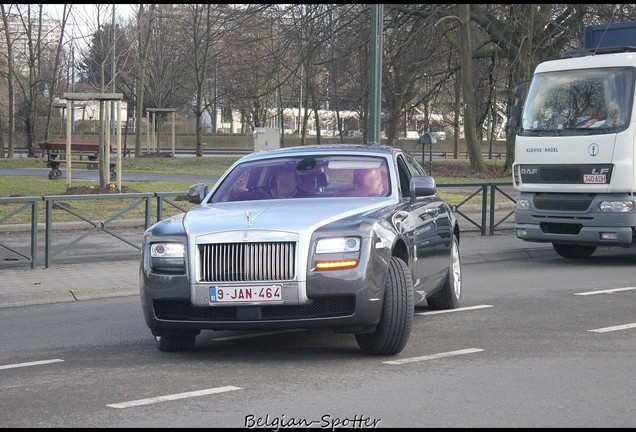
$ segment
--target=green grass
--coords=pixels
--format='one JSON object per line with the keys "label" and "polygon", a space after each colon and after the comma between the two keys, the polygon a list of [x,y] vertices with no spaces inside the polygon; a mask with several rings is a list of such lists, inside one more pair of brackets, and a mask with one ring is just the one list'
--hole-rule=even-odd
{"label": "green grass", "polygon": [[[122,172],[146,172],[172,174],[206,175],[212,177],[217,177],[223,174],[231,164],[237,160],[238,157],[210,157],[168,158],[148,157],[123,159]],[[503,161],[485,161],[486,167],[483,173],[472,173],[468,160],[434,160],[432,172],[437,184],[478,183],[511,183],[510,173],[503,173]],[[46,177],[35,176],[0,176],[0,197],[37,197],[55,195],[65,195],[67,191],[65,179],[50,180]],[[104,220],[133,203],[135,199],[81,199],[69,198],[64,204],[92,220]],[[154,192],[185,193],[191,182],[165,181],[141,182],[127,181],[122,183],[123,192],[156,193]],[[0,168],[31,168],[48,169],[45,162],[33,158],[12,159],[0,159]],[[439,195],[451,205],[458,204],[475,191],[475,187],[470,186],[463,190],[452,188],[440,188]],[[26,211],[21,211],[0,223],[30,223],[30,214]],[[70,213],[59,209],[54,209],[54,221],[73,221],[79,219]],[[0,203],[0,220],[7,215],[19,208],[20,204]],[[72,187],[96,187],[100,184],[92,180],[73,179]],[[126,218],[144,218],[143,205],[124,214]],[[45,213],[44,201],[38,205],[38,222],[44,222]],[[179,211],[170,205],[164,205],[164,217]],[[470,199],[467,204],[481,204],[481,193]],[[193,206],[182,199],[178,204],[186,209]],[[429,171],[429,164],[424,166]],[[150,213],[155,214],[155,209]]]}
{"label": "green grass", "polygon": [[[156,157],[122,158],[122,172],[145,172],[173,174],[221,176],[231,164],[236,161],[239,157],[216,156],[214,157]],[[17,168],[23,169],[30,168],[46,168],[46,162],[38,158],[21,158],[19,159],[0,159],[0,169]]]}

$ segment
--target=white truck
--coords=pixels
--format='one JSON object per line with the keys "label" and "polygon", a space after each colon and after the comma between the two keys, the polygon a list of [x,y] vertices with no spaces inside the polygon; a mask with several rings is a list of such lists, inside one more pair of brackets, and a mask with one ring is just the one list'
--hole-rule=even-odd
{"label": "white truck", "polygon": [[524,101],[521,96],[523,88],[518,86],[511,115],[510,126],[516,133],[515,159],[512,176],[514,188],[518,191],[515,214],[515,236],[523,241],[551,243],[558,254],[566,258],[586,258],[591,256],[599,245],[630,247],[636,234],[636,129],[634,92],[636,84],[636,21],[589,26],[585,28],[584,48],[564,54],[560,59],[543,62],[536,67]]}

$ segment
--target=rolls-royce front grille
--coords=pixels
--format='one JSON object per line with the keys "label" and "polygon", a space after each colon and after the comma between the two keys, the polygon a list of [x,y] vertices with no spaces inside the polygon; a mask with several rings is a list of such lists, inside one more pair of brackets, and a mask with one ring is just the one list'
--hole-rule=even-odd
{"label": "rolls-royce front grille", "polygon": [[296,242],[250,242],[248,243],[237,243],[203,244],[198,246],[200,267],[199,282],[240,282],[263,281],[281,281],[294,280],[296,275]]}

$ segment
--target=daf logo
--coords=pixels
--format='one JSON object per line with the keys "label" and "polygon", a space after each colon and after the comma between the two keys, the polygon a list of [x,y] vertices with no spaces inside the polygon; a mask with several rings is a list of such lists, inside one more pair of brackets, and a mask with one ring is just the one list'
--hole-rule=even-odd
{"label": "daf logo", "polygon": [[534,175],[538,174],[538,168],[521,168],[521,174],[525,174]]}

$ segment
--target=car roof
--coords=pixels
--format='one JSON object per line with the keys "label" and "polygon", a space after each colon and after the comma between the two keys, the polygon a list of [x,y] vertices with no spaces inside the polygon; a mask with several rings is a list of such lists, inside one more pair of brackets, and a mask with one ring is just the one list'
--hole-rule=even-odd
{"label": "car roof", "polygon": [[390,155],[402,150],[386,145],[379,145],[375,144],[371,145],[359,144],[327,144],[323,145],[318,145],[298,146],[259,151],[251,153],[241,158],[241,161],[255,160],[264,158],[275,157],[280,157],[300,155],[301,156],[310,153],[314,154],[319,153],[343,153],[354,154],[377,155]]}

